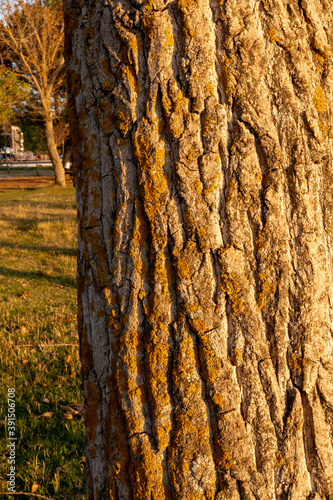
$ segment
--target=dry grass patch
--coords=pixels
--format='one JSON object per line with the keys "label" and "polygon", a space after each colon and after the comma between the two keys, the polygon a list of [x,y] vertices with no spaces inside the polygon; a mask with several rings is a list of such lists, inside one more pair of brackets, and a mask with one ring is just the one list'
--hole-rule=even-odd
{"label": "dry grass patch", "polygon": [[8,454],[6,417],[7,413],[7,389],[13,387],[16,391],[16,491],[37,493],[53,499],[84,499],[84,428],[81,408],[82,402],[76,316],[76,212],[75,193],[73,187],[69,186],[61,190],[51,186],[39,189],[4,190],[1,194],[0,219],[0,418],[0,450],[3,465],[0,471],[0,492],[7,491]]}

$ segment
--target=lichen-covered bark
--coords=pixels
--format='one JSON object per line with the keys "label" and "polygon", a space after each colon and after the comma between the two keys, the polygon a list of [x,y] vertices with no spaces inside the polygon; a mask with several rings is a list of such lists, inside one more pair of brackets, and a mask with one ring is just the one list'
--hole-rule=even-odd
{"label": "lichen-covered bark", "polygon": [[151,0],[65,1],[70,100],[69,104],[79,220],[78,292],[79,296],[79,328],[86,413],[87,468],[89,499],[290,500],[333,498],[332,261],[333,211],[332,118],[332,3],[328,0]]}

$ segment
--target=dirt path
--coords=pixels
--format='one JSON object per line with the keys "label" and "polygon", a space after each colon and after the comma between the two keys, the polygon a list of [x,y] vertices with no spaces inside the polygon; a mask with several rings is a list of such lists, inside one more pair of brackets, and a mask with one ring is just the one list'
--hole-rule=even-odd
{"label": "dirt path", "polygon": [[[0,190],[7,189],[12,189],[36,188],[43,187],[54,184],[54,177],[48,176],[38,177],[7,177],[9,178],[0,177]],[[71,183],[70,178],[66,179],[67,183]]]}

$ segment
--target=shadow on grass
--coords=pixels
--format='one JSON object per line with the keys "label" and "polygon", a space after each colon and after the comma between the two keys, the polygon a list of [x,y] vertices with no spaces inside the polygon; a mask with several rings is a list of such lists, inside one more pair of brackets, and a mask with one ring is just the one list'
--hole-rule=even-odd
{"label": "shadow on grass", "polygon": [[60,254],[64,255],[77,256],[77,248],[63,248],[43,246],[38,245],[38,246],[27,245],[17,244],[19,245],[8,243],[9,242],[4,242],[0,240],[0,248],[11,248],[17,250],[17,249],[22,250],[27,250],[33,252],[39,252],[37,251],[48,253],[55,255],[60,255]]}
{"label": "shadow on grass", "polygon": [[7,277],[12,277],[29,279],[33,279],[40,282],[45,281],[55,285],[60,285],[67,286],[72,288],[76,288],[75,282],[72,278],[58,277],[51,276],[47,275],[42,272],[37,272],[21,271],[8,268],[0,266],[0,275]]}
{"label": "shadow on grass", "polygon": [[15,215],[12,216],[4,215],[1,216],[1,220],[5,222],[9,222],[14,224],[19,230],[29,230],[33,227],[38,223],[45,222],[65,222],[69,220],[75,221],[76,217],[75,216],[69,216],[65,214],[60,216],[58,213],[43,213],[42,216],[30,218],[24,217],[20,218]]}

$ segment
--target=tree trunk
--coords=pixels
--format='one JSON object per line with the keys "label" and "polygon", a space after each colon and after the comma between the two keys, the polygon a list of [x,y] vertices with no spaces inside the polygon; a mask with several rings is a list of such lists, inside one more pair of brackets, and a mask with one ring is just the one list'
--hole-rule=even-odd
{"label": "tree trunk", "polygon": [[47,145],[49,155],[53,165],[55,177],[55,184],[64,187],[66,186],[65,173],[56,145],[54,135],[53,122],[52,118],[45,118],[45,125]]}
{"label": "tree trunk", "polygon": [[332,4],[327,0],[209,0],[110,0],[85,3],[65,0],[70,100],[69,107],[79,218],[78,283],[80,344],[86,413],[87,478],[88,499],[229,499],[333,499],[332,233],[333,229],[332,100]]}

